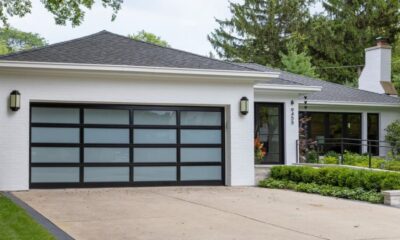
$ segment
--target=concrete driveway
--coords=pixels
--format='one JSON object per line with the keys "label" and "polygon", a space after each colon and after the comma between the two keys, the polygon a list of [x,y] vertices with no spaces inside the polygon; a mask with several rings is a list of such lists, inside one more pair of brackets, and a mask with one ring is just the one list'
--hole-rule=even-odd
{"label": "concrete driveway", "polygon": [[400,239],[400,209],[364,203],[280,190],[274,190],[251,187],[167,187],[163,188],[125,188],[50,190],[33,190],[26,192],[17,192],[13,194],[34,208],[76,239],[142,239],[167,240],[172,239],[209,240],[241,239],[246,240],[270,239],[275,240],[286,239],[290,240],[317,239],[369,239]]}

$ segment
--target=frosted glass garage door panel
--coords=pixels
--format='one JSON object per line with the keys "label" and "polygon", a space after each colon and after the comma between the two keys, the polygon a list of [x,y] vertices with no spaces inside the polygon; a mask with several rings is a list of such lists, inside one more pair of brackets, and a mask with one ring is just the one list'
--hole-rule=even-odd
{"label": "frosted glass garage door panel", "polygon": [[32,127],[31,132],[31,139],[32,143],[79,143],[79,128],[58,128],[36,127]]}
{"label": "frosted glass garage door panel", "polygon": [[68,183],[74,183],[79,182],[79,168],[71,167],[32,167],[31,170],[31,182],[34,183],[61,183],[59,182]]}
{"label": "frosted glass garage door panel", "polygon": [[210,112],[190,111],[182,111],[180,115],[181,125],[205,126],[220,126],[221,124],[221,112]]}
{"label": "frosted glass garage door panel", "polygon": [[149,162],[176,162],[177,160],[177,152],[176,148],[135,148],[134,151],[134,162],[140,162],[144,163]]}
{"label": "frosted glass garage door panel", "polygon": [[162,111],[142,110],[135,110],[134,113],[134,124],[137,125],[176,125],[176,112],[174,111]]}
{"label": "frosted glass garage door panel", "polygon": [[221,148],[181,148],[181,162],[221,162]]}
{"label": "frosted glass garage door panel", "polygon": [[79,148],[54,147],[32,147],[31,150],[31,159],[32,163],[78,163],[80,159],[79,153]]}
{"label": "frosted glass garage door panel", "polygon": [[97,163],[95,162],[102,163],[125,163],[129,162],[129,148],[85,148],[84,151],[84,162],[91,163]]}
{"label": "frosted glass garage door panel", "polygon": [[129,124],[129,112],[128,110],[108,109],[85,109],[84,112],[84,123],[87,124]]}
{"label": "frosted glass garage door panel", "polygon": [[56,123],[75,124],[79,123],[79,109],[65,108],[54,108],[36,107],[32,107],[31,118],[31,122],[34,123]]}
{"label": "frosted glass garage door panel", "polygon": [[176,181],[176,167],[134,167],[134,181],[141,182],[150,181]]}
{"label": "frosted glass garage door panel", "polygon": [[221,142],[221,130],[181,130],[181,143],[186,144],[220,144]]}
{"label": "frosted glass garage door panel", "polygon": [[84,142],[87,143],[101,143],[120,144],[124,144],[129,143],[129,129],[119,129],[91,128],[87,128],[85,129],[84,130]]}
{"label": "frosted glass garage door panel", "polygon": [[181,169],[181,180],[184,181],[209,180],[221,180],[221,167],[219,166],[182,166]]}
{"label": "frosted glass garage door panel", "polygon": [[129,180],[129,167],[85,167],[84,170],[84,181],[87,182],[128,182]]}
{"label": "frosted glass garage door panel", "polygon": [[134,132],[134,141],[135,143],[144,144],[172,144],[176,143],[176,130],[166,129],[135,129]]}

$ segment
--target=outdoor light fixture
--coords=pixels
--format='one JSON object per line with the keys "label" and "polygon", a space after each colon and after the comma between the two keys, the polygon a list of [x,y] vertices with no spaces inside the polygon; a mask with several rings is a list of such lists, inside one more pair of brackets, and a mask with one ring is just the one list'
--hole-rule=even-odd
{"label": "outdoor light fixture", "polygon": [[13,90],[10,94],[10,99],[9,106],[12,111],[18,111],[20,109],[21,99],[21,95],[19,91],[15,90]]}
{"label": "outdoor light fixture", "polygon": [[291,105],[294,105],[294,100],[291,100]]}
{"label": "outdoor light fixture", "polygon": [[247,97],[242,97],[240,100],[240,111],[242,115],[246,115],[249,111],[249,102]]}

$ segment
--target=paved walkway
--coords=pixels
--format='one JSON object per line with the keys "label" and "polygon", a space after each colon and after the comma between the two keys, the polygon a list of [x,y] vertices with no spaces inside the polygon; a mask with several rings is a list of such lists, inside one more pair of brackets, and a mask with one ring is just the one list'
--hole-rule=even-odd
{"label": "paved walkway", "polygon": [[250,187],[167,187],[163,188],[125,188],[50,190],[35,190],[13,193],[76,239],[117,239],[174,240],[180,239],[199,240],[259,240],[289,240],[348,239],[361,240],[384,239],[400,239],[400,209],[377,205],[280,190],[274,190]]}

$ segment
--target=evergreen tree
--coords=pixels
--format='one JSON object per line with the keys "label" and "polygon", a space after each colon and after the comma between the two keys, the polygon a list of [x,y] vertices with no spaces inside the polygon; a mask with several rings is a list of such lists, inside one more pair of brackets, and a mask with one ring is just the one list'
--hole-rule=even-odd
{"label": "evergreen tree", "polygon": [[281,67],[280,55],[279,52],[285,49],[286,43],[290,38],[301,37],[306,22],[310,15],[308,8],[310,0],[299,0],[295,1],[279,0],[245,0],[244,3],[230,3],[230,10],[232,14],[232,18],[223,20],[217,19],[220,27],[210,34],[208,38],[219,57],[233,61],[255,62],[264,65],[268,65],[276,67]]}
{"label": "evergreen tree", "polygon": [[[358,69],[355,65],[360,65],[364,64],[364,49],[375,45],[375,38],[379,36],[383,36],[387,38],[393,43],[396,36],[400,31],[400,25],[398,24],[400,20],[400,2],[397,0],[373,0],[353,1],[331,0],[325,0],[321,2],[325,11],[321,14],[313,17],[309,25],[310,28],[305,40],[302,44],[306,45],[313,60],[314,65],[318,67],[317,72],[324,79],[339,83],[344,83],[346,82],[355,84],[358,78]],[[341,66],[354,66],[344,68]]]}
{"label": "evergreen tree", "polygon": [[315,67],[312,65],[311,61],[311,57],[307,55],[307,52],[305,51],[299,53],[297,47],[295,46],[294,42],[290,41],[286,46],[288,52],[285,54],[281,52],[280,54],[281,56],[281,60],[283,67],[283,69],[290,72],[307,76],[312,77],[318,77],[318,76],[315,71]]}

